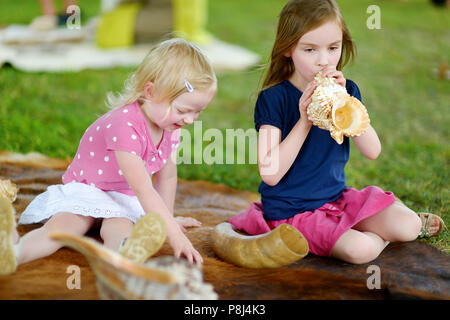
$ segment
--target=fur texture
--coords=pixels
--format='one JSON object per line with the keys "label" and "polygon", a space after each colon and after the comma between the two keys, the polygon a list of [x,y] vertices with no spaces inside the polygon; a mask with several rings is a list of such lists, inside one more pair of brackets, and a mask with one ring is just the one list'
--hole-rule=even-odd
{"label": "fur texture", "polygon": [[[204,259],[203,272],[205,282],[212,284],[220,299],[401,299],[405,298],[424,299],[450,299],[450,257],[430,245],[417,241],[406,243],[391,243],[376,260],[364,265],[352,265],[337,260],[319,257],[310,254],[303,259],[286,267],[271,269],[248,269],[235,266],[221,260],[212,250],[210,236],[212,229],[218,224],[227,220],[239,212],[248,208],[250,202],[258,200],[258,194],[235,190],[225,186],[201,181],[186,181],[179,179],[175,209],[175,215],[191,216],[202,222],[202,227],[188,229],[187,235]],[[68,248],[64,248],[50,256],[18,267],[17,271],[12,275],[0,278],[0,299],[98,299],[95,277],[83,255]],[[21,214],[30,201],[38,194],[44,191],[48,185],[61,183],[62,170],[41,167],[33,165],[2,162],[0,166],[0,177],[12,180],[19,188],[17,199],[14,203],[17,215]],[[71,265],[79,266],[81,274],[81,289],[69,290],[66,284],[72,274],[66,272]],[[374,274],[367,271],[370,265],[378,266],[380,271],[380,289],[369,290],[367,286],[368,278]],[[155,256],[172,255],[172,250],[166,241],[159,252]],[[41,225],[18,226],[19,233],[22,235]],[[87,235],[99,240],[99,227],[92,229]]]}

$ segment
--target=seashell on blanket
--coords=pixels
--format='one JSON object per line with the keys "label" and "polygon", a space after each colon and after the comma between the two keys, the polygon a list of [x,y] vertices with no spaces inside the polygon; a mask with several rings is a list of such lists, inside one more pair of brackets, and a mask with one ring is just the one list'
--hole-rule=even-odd
{"label": "seashell on blanket", "polygon": [[15,201],[17,196],[18,190],[17,185],[12,182],[8,179],[0,179],[0,197],[3,196],[7,198],[11,203]]}
{"label": "seashell on blanket", "polygon": [[144,263],[136,263],[109,249],[92,239],[59,232],[51,232],[50,237],[78,251],[85,256],[96,277],[96,282],[98,293],[101,299],[108,300],[122,300],[126,299],[137,300],[217,300],[218,296],[211,284],[204,282],[201,267],[189,264],[185,259],[177,259],[171,256],[161,256],[151,259]]}
{"label": "seashell on blanket", "polygon": [[353,137],[363,134],[367,129],[370,122],[370,118],[364,105],[356,98],[349,95],[345,88],[336,83],[333,78],[323,77],[320,72],[314,79],[319,83],[311,98],[312,102],[307,109],[308,118],[312,121],[314,125],[322,129],[328,130],[335,141],[340,144],[343,142],[343,136]]}

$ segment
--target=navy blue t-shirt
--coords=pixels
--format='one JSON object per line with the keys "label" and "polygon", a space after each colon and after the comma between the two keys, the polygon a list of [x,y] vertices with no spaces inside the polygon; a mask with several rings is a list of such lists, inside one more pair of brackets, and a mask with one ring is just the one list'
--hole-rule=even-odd
{"label": "navy blue t-shirt", "polygon": [[[301,212],[314,210],[327,203],[337,200],[346,188],[346,180],[344,168],[349,158],[349,138],[345,137],[343,143],[339,145],[330,135],[329,131],[321,129],[313,125],[290,169],[286,173],[276,186],[270,186],[262,181],[259,188],[265,218],[269,220],[287,219]],[[262,91],[259,95],[256,103],[254,117],[255,127],[258,132],[262,125],[271,125],[280,129],[282,134],[281,140],[283,141],[300,118],[300,114],[298,105],[302,92],[289,81],[285,80],[279,84]],[[349,94],[361,100],[359,88],[353,81],[346,79],[346,89]]]}

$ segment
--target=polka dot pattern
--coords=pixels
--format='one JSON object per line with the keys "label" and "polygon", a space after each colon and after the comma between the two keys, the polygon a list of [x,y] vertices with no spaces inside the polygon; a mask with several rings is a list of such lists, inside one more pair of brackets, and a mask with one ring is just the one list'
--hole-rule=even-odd
{"label": "polka dot pattern", "polygon": [[93,123],[86,131],[81,140],[75,157],[63,177],[63,184],[75,181],[95,186],[105,191],[117,191],[130,195],[134,195],[117,163],[114,151],[126,151],[140,157],[144,162],[147,172],[152,175],[158,172],[167,162],[172,152],[179,148],[180,138],[180,129],[173,132],[164,131],[160,143],[154,143],[151,137],[144,117],[138,103],[134,103],[127,106],[109,112]]}

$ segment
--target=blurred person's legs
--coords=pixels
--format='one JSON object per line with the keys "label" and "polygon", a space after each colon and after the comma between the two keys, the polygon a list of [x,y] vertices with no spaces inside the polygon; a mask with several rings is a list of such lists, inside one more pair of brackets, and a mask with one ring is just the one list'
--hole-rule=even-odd
{"label": "blurred person's legs", "polygon": [[67,8],[78,3],[76,0],[63,0],[63,11],[59,14],[56,13],[56,9],[53,0],[39,0],[41,9],[41,16],[36,17],[30,24],[31,28],[42,31],[54,29],[59,25],[65,24],[69,15],[67,12]]}

